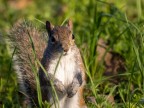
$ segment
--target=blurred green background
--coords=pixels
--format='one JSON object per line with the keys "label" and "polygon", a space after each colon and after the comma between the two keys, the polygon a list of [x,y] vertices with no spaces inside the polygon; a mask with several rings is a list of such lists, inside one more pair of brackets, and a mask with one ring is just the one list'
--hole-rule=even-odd
{"label": "blurred green background", "polygon": [[17,79],[12,66],[12,54],[10,54],[11,50],[8,43],[7,39],[7,35],[17,21],[26,19],[31,21],[39,27],[40,25],[40,29],[44,29],[44,24],[47,19],[55,25],[61,25],[70,18],[73,20],[74,26],[74,31],[76,43],[80,49],[82,54],[86,69],[87,75],[87,83],[84,94],[85,100],[89,108],[143,108],[144,106],[144,42],[144,0],[54,0],[0,0],[0,107],[4,108],[8,108],[13,107],[13,108],[20,107],[20,99],[18,91]]}

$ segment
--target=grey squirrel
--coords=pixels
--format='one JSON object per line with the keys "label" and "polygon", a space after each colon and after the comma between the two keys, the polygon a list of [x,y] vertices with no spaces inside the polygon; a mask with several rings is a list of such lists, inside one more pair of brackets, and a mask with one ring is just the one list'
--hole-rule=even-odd
{"label": "grey squirrel", "polygon": [[[72,34],[73,25],[71,20],[70,19],[66,25],[67,26],[54,26],[48,21],[46,21],[46,29],[48,33],[48,41],[47,43],[43,37],[43,33],[30,25],[25,23],[18,23],[13,29],[10,34],[10,38],[12,42],[14,47],[16,47],[15,67],[18,77],[20,85],[21,90],[26,94],[25,100],[26,100],[29,106],[34,107],[38,106],[38,100],[36,79],[32,67],[35,63],[35,58],[37,58],[41,63],[43,67],[46,71],[46,74],[42,68],[42,67],[38,66],[37,73],[40,82],[40,86],[42,98],[42,102],[47,101],[53,106],[50,107],[55,108],[55,107],[66,108],[86,108],[86,106],[83,97],[83,89],[86,81],[85,74],[85,70],[83,62],[78,47],[76,46],[73,33]],[[50,81],[52,81],[58,97],[58,102],[56,102],[56,98],[51,94],[53,94],[52,87]],[[33,51],[35,51],[35,55],[34,56]],[[44,35],[46,35],[45,32]]]}

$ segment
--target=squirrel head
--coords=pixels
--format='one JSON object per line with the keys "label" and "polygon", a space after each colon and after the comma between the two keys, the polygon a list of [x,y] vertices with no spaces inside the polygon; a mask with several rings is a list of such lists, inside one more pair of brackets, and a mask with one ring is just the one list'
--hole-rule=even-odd
{"label": "squirrel head", "polygon": [[67,50],[69,50],[71,46],[75,45],[74,40],[74,36],[72,32],[73,26],[71,19],[70,21],[69,19],[66,25],[67,26],[55,26],[55,27],[48,21],[46,21],[46,30],[48,31],[49,39],[48,44],[50,44],[53,48],[53,49],[61,51],[64,51],[65,53],[69,51]]}

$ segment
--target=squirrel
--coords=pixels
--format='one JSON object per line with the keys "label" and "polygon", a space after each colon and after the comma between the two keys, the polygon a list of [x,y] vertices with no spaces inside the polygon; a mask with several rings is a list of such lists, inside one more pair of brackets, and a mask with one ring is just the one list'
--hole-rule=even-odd
{"label": "squirrel", "polygon": [[[16,57],[14,57],[15,65],[16,72],[19,80],[20,88],[26,95],[25,99],[27,102],[29,106],[34,107],[38,106],[37,84],[34,72],[31,65],[35,64],[35,58],[33,52],[33,48],[35,52],[35,55],[40,62],[42,66],[41,68],[39,65],[37,72],[39,80],[41,92],[42,100],[43,102],[48,101],[51,105],[52,108],[58,107],[61,108],[85,108],[87,107],[84,101],[83,94],[84,84],[85,86],[86,80],[85,69],[81,56],[80,52],[78,48],[75,43],[75,38],[72,31],[73,29],[73,25],[72,20],[68,20],[67,24],[64,26],[54,26],[48,21],[46,21],[46,29],[47,33],[43,33],[32,26],[28,23],[19,23],[15,26],[13,28],[11,32],[10,33],[10,39],[12,42],[14,47],[16,47]],[[53,96],[52,86],[54,86],[56,93],[58,97],[58,103],[56,100],[56,96]],[[46,73],[44,72],[43,68],[45,69]],[[47,37],[47,39],[44,38]]]}

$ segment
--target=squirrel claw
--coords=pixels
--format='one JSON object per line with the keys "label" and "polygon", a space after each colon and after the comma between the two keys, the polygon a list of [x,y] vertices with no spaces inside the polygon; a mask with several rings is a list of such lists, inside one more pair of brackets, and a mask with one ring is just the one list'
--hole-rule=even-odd
{"label": "squirrel claw", "polygon": [[71,98],[75,95],[77,91],[73,91],[68,93],[67,92],[67,97],[70,98]]}
{"label": "squirrel claw", "polygon": [[77,92],[79,87],[75,85],[75,86],[72,84],[68,87],[67,92],[67,97],[72,98]]}
{"label": "squirrel claw", "polygon": [[60,84],[62,85],[59,85],[59,87],[58,91],[62,93],[63,94],[67,93],[66,92],[66,90],[64,86],[65,85]]}
{"label": "squirrel claw", "polygon": [[64,86],[61,81],[56,81],[55,83],[55,87],[57,91],[63,94],[67,93],[66,92],[66,90]]}

